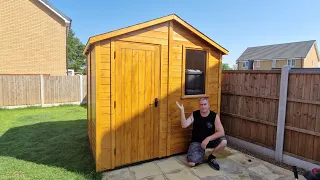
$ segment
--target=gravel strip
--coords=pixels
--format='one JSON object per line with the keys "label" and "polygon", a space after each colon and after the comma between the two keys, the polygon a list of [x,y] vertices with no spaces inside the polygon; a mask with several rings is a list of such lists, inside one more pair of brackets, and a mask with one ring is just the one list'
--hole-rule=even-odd
{"label": "gravel strip", "polygon": [[[273,159],[269,157],[256,153],[249,151],[238,146],[230,143],[229,142],[228,147],[229,147],[243,153],[251,156],[256,158],[270,163],[283,168],[288,170],[292,172],[293,174],[293,171],[292,166],[284,163],[281,163],[277,162]],[[297,167],[298,174],[302,175],[307,171],[301,168]]]}

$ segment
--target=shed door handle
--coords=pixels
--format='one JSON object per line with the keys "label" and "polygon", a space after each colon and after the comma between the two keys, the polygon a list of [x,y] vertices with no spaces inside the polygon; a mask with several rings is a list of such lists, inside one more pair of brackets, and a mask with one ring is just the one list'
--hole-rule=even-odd
{"label": "shed door handle", "polygon": [[158,105],[158,98],[155,98],[155,101],[154,104],[156,108]]}

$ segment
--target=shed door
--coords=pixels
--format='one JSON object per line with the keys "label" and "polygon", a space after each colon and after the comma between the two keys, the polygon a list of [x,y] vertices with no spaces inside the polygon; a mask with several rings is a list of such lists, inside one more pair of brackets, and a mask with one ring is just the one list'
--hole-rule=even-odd
{"label": "shed door", "polygon": [[116,161],[116,166],[127,164],[158,157],[159,147],[159,101],[155,106],[155,98],[159,98],[160,81],[159,77],[160,65],[160,53],[159,46],[136,43],[122,42],[116,42],[116,67],[115,71],[116,79],[116,140],[116,153],[115,157]]}

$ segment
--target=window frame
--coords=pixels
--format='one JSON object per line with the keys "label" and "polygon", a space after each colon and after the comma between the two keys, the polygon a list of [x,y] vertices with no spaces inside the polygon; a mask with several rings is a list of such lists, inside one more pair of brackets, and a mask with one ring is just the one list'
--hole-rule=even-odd
{"label": "window frame", "polygon": [[248,68],[249,64],[249,61],[243,61],[243,63],[242,67],[244,68]]}
{"label": "window frame", "polygon": [[[291,67],[295,67],[296,65],[296,59],[288,59],[287,61],[287,65],[289,65]],[[290,62],[290,63],[289,64],[289,62]],[[294,63],[293,64],[293,62],[294,62]]]}
{"label": "window frame", "polygon": [[[181,99],[198,98],[205,97],[209,97],[208,92],[208,79],[209,59],[210,49],[208,48],[198,47],[194,47],[182,46],[182,72],[181,70],[182,76],[182,80],[181,82],[182,86],[181,95]],[[186,59],[186,51],[188,50],[196,50],[203,51],[206,53],[205,68],[205,85],[204,90],[205,88],[205,92],[204,94],[190,95],[186,95],[185,92],[185,77]],[[219,63],[220,65],[220,61],[219,59]]]}
{"label": "window frame", "polygon": [[256,67],[260,67],[260,61],[257,60],[256,63]]}
{"label": "window frame", "polygon": [[272,67],[276,67],[277,63],[277,60],[272,60]]}

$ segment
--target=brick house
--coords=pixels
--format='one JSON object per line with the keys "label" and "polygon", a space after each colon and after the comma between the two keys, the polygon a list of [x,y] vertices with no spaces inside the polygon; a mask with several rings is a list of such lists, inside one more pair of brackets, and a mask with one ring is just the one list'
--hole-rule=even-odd
{"label": "brick house", "polygon": [[289,43],[262,46],[252,47],[248,47],[241,55],[237,60],[238,70],[244,70],[248,69],[259,70],[270,70],[274,68],[280,68],[285,65],[289,65],[293,68],[318,68],[318,64],[320,60],[315,39],[310,41],[293,42]]}
{"label": "brick house", "polygon": [[0,74],[42,74],[54,76],[65,76],[67,69],[67,38],[70,26],[71,26],[71,19],[65,15],[46,0],[7,0],[0,2],[0,39]]}

